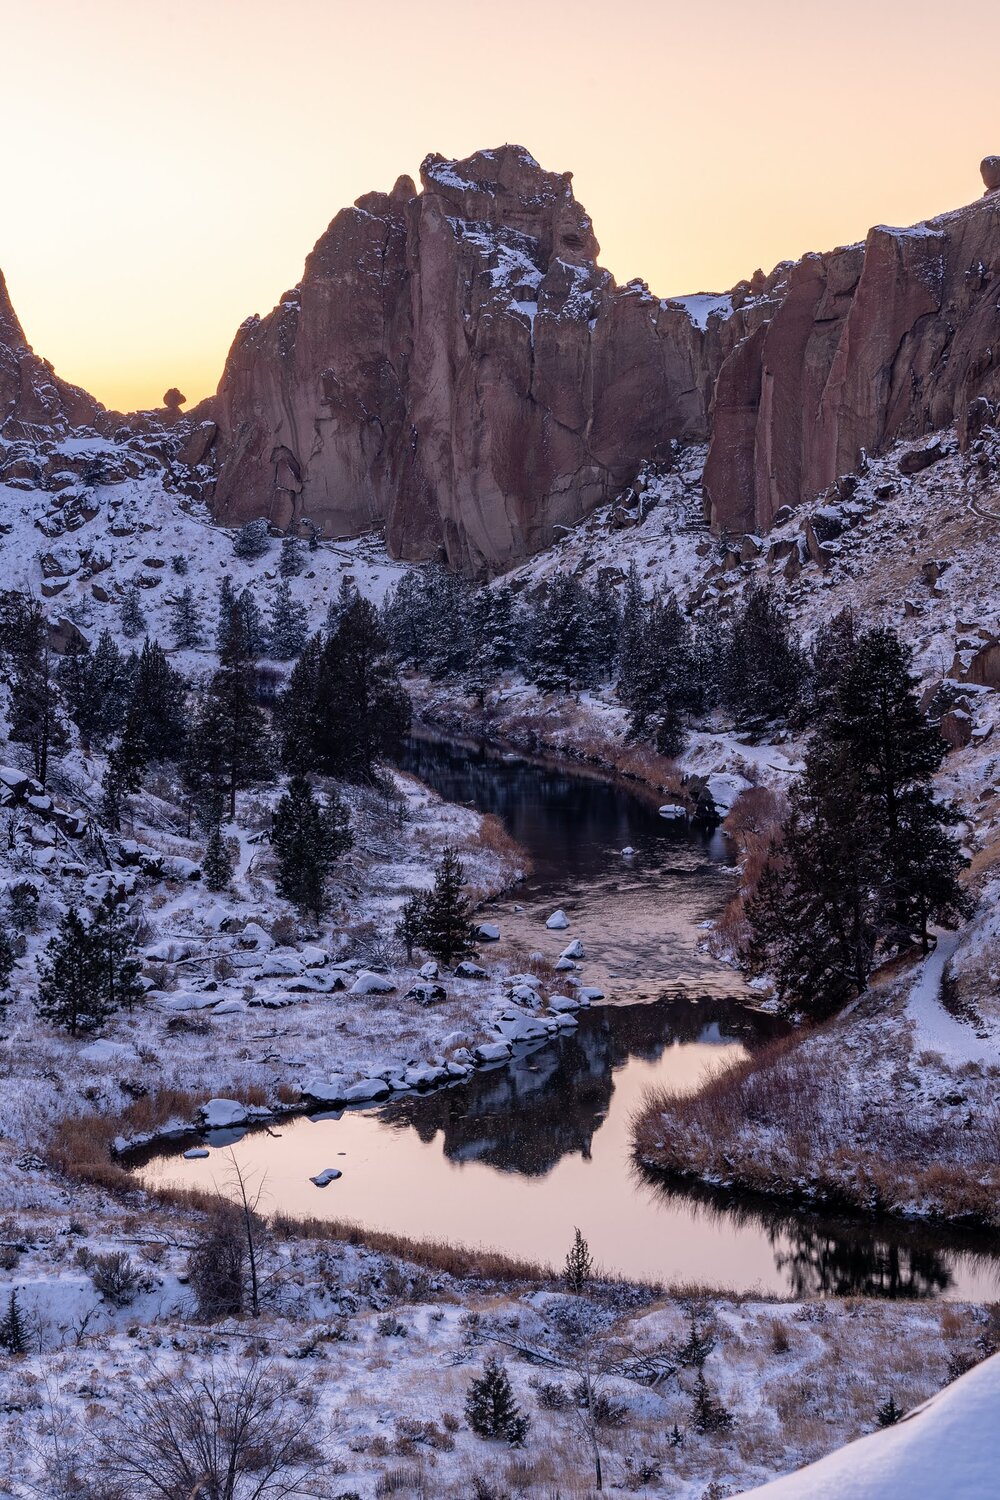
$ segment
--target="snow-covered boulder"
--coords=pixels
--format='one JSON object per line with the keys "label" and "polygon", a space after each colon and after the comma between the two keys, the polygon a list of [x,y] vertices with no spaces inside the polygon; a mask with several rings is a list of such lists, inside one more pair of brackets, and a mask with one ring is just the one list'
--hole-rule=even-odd
{"label": "snow-covered boulder", "polygon": [[330,1167],[326,1169],[314,1176],[310,1177],[310,1181],[316,1186],[321,1188],[338,1179],[343,1175],[340,1169]]}
{"label": "snow-covered boulder", "polygon": [[751,783],[737,773],[712,773],[706,779],[706,784],[709,795],[719,815],[724,817],[730,810],[740,792],[748,789]]}
{"label": "snow-covered boulder", "polygon": [[500,928],[498,924],[493,922],[482,922],[477,929],[477,935],[481,940],[491,942],[498,941],[500,937]]}
{"label": "snow-covered boulder", "polygon": [[199,1113],[206,1129],[223,1129],[246,1123],[248,1118],[247,1107],[239,1101],[225,1098],[212,1098],[200,1107]]}
{"label": "snow-covered boulder", "polygon": [[479,965],[467,960],[463,960],[454,968],[454,976],[461,979],[468,979],[483,980],[488,978],[487,970]]}
{"label": "snow-covered boulder", "polygon": [[350,993],[363,995],[393,993],[397,987],[392,979],[387,976],[369,971],[362,970],[356,977],[350,989]]}
{"label": "snow-covered boulder", "polygon": [[509,1059],[511,1055],[511,1045],[506,1041],[501,1042],[479,1044],[474,1050],[474,1055],[478,1062],[485,1065],[500,1063]]}
{"label": "snow-covered boulder", "polygon": [[281,977],[294,977],[300,975],[304,966],[301,957],[296,953],[290,950],[274,950],[265,958],[260,970],[260,977],[264,978]]}
{"label": "snow-covered boulder", "polygon": [[621,851],[622,858],[630,858],[634,856],[636,852],[632,846],[625,846]]}
{"label": "snow-covered boulder", "polygon": [[210,1155],[209,1149],[202,1147],[194,1147],[183,1152],[183,1159],[188,1160],[195,1160],[208,1158]]}
{"label": "snow-covered boulder", "polygon": [[581,939],[574,939],[562,952],[560,956],[562,959],[579,960],[584,958],[584,947]]}
{"label": "snow-covered boulder", "polygon": [[540,1004],[540,995],[534,985],[524,982],[514,984],[510,992],[512,998],[522,1005],[526,1005],[535,1008]]}
{"label": "snow-covered boulder", "polygon": [[580,1008],[581,1004],[579,997],[566,995],[551,996],[548,1002],[549,1010],[555,1013],[567,1013],[574,1012]]}
{"label": "snow-covered boulder", "polygon": [[317,968],[325,966],[328,960],[328,956],[325,950],[313,945],[305,945],[300,949],[299,956],[306,968]]}
{"label": "snow-covered boulder", "polygon": [[445,988],[440,984],[428,982],[412,986],[406,993],[406,998],[415,1000],[422,1006],[427,1007],[444,1001],[448,997]]}
{"label": "snow-covered boulder", "polygon": [[591,986],[585,986],[580,989],[578,993],[582,1004],[588,1005],[593,1001],[599,1001],[605,999],[605,994],[599,987]]}
{"label": "snow-covered boulder", "polygon": [[259,923],[248,920],[239,936],[240,945],[247,949],[254,949],[259,953],[270,952],[276,945],[274,940],[271,936]]}
{"label": "snow-covered boulder", "polygon": [[439,967],[436,961],[430,960],[422,965],[419,971],[420,976],[424,979],[430,980],[437,979],[439,975]]}
{"label": "snow-covered boulder", "polygon": [[495,1023],[496,1029],[504,1039],[512,1044],[525,1043],[543,1039],[549,1034],[550,1028],[543,1018],[519,1014],[508,1014],[503,1016]]}
{"label": "snow-covered boulder", "polygon": [[94,1063],[105,1063],[119,1061],[126,1059],[134,1059],[135,1053],[131,1047],[105,1039],[97,1039],[81,1049],[78,1055],[80,1059]]}
{"label": "snow-covered boulder", "polygon": [[658,810],[660,816],[665,819],[670,820],[678,820],[686,817],[686,810],[684,806],[670,803],[660,806]]}
{"label": "snow-covered boulder", "polygon": [[391,1088],[385,1080],[380,1078],[365,1078],[349,1086],[344,1093],[344,1103],[355,1103],[368,1102],[385,1098],[390,1094]]}
{"label": "snow-covered boulder", "polygon": [[175,963],[194,956],[199,952],[199,945],[188,940],[173,938],[166,938],[146,949],[144,955],[147,961],[158,963]]}
{"label": "snow-covered boulder", "polygon": [[554,963],[553,968],[558,972],[568,972],[574,970],[576,966],[572,959],[565,957],[561,957]]}
{"label": "snow-covered boulder", "polygon": [[305,1101],[333,1108],[341,1106],[345,1101],[345,1095],[348,1084],[346,1078],[341,1075],[336,1075],[327,1080],[313,1079],[301,1087],[301,1096]]}
{"label": "snow-covered boulder", "polygon": [[570,926],[569,920],[565,913],[562,909],[558,909],[546,921],[546,927],[551,930],[564,930]]}

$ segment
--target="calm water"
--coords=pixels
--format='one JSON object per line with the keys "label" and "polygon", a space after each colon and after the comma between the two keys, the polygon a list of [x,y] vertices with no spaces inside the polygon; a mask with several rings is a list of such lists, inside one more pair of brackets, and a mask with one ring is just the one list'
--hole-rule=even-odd
{"label": "calm water", "polygon": [[[534,870],[515,898],[494,908],[505,939],[554,955],[575,935],[586,944],[583,978],[605,986],[609,1002],[582,1013],[578,1030],[454,1088],[369,1109],[291,1120],[265,1131],[208,1135],[209,1158],[186,1162],[176,1152],[148,1160],[142,1171],[151,1180],[227,1188],[233,1150],[241,1166],[264,1180],[265,1205],[292,1213],[329,1215],[418,1237],[445,1238],[560,1264],[577,1224],[603,1266],[636,1277],[808,1295],[841,1292],[920,1296],[996,1297],[998,1264],[973,1240],[783,1214],[743,1200],[725,1203],[714,1194],[672,1190],[632,1166],[629,1121],[650,1084],[694,1089],[706,1075],[774,1034],[779,1024],[747,1008],[738,978],[700,951],[701,923],[715,914],[733,886],[725,840],[668,824],[657,816],[656,802],[616,785],[549,766],[434,742],[417,742],[406,765],[451,798],[497,813],[532,857]],[[570,931],[550,934],[543,922],[557,904],[572,918]],[[308,1178],[334,1166],[344,1175],[321,1191]],[[620,859],[626,844],[637,849],[635,860]]]}

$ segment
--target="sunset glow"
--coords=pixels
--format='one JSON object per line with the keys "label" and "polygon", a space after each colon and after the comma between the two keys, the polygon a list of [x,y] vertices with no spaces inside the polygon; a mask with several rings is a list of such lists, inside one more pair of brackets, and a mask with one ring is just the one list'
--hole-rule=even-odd
{"label": "sunset glow", "polygon": [[119,409],[158,403],[166,386],[178,384],[192,403],[215,388],[232,335],[246,315],[267,310],[299,278],[305,256],[334,213],[366,190],[388,187],[432,149],[456,156],[506,141],[521,141],[548,168],[574,171],[576,193],[593,216],[604,261],[621,281],[640,274],[662,295],[728,286],[760,265],[861,237],[877,219],[906,223],[971,200],[981,191],[977,162],[1000,144],[995,104],[994,6],[975,0],[943,31],[938,9],[918,0],[848,0],[836,8],[777,0],[751,7],[728,0],[626,0],[615,7],[584,0],[482,6],[444,0],[351,7],[340,0],[180,0],[158,7],[127,0],[7,0],[2,8],[4,185],[0,261],[30,342],[64,375]]}

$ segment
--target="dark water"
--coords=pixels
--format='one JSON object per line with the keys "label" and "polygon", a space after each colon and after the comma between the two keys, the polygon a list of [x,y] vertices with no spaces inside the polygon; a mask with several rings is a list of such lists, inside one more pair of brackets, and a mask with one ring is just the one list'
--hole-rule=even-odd
{"label": "dark water", "polygon": [[[265,1204],[290,1213],[327,1215],[411,1235],[493,1246],[517,1256],[560,1264],[575,1226],[581,1227],[598,1261],[611,1271],[663,1281],[807,1295],[842,1293],[920,1297],[995,1297],[1000,1279],[986,1240],[779,1212],[766,1204],[671,1186],[633,1166],[629,1123],[650,1085],[694,1090],[707,1074],[774,1036],[781,1024],[748,1008],[737,977],[700,951],[701,922],[716,914],[732,887],[725,840],[663,822],[652,799],[557,767],[434,742],[416,742],[405,765],[449,797],[498,814],[533,858],[533,873],[514,899],[496,904],[504,940],[556,953],[574,935],[586,943],[582,977],[607,984],[609,1002],[580,1013],[578,1029],[445,1092],[402,1098],[383,1107],[289,1121],[267,1132],[210,1134],[208,1159],[184,1161],[178,1155],[153,1157],[142,1170],[152,1180],[227,1187],[231,1148],[245,1171],[265,1176]],[[569,932],[547,932],[544,919],[557,904],[573,919]],[[343,1178],[318,1191],[308,1179],[330,1165],[341,1167]],[[636,860],[621,861],[620,849],[631,843]]]}

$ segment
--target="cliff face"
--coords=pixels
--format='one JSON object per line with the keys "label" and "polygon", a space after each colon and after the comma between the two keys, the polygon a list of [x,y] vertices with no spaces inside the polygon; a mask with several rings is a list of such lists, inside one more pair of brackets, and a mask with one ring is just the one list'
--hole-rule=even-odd
{"label": "cliff face", "polygon": [[336,217],[307,260],[303,281],[265,318],[244,323],[234,342],[211,413],[219,424],[216,514],[227,524],[264,514],[283,526],[304,515],[333,535],[385,523],[391,551],[409,559],[444,554],[452,565],[471,572],[500,570],[551,542],[559,525],[571,525],[630,481],[642,460],[664,458],[674,438],[705,438],[714,377],[737,331],[728,300],[715,309],[660,302],[640,282],[619,288],[597,262],[599,250],[589,218],[573,196],[570,175],[544,172],[521,147],[506,147],[456,162],[429,155],[423,164],[419,194],[410,179],[400,179],[391,194],[370,194]]}
{"label": "cliff face", "polygon": [[66,432],[70,427],[93,424],[105,410],[97,401],[82,390],[65,382],[55,375],[50,364],[35,354],[27,343],[19,321],[10,302],[4,277],[0,271],[0,432],[5,438],[16,439]]}
{"label": "cliff face", "polygon": [[1000,193],[995,188],[976,204],[908,229],[874,227],[864,244],[806,258],[792,267],[769,320],[733,350],[719,371],[712,414],[712,437],[705,477],[706,508],[714,529],[736,532],[767,529],[779,507],[816,494],[859,463],[863,450],[878,452],[899,438],[917,437],[963,418],[973,396],[1000,397]]}

